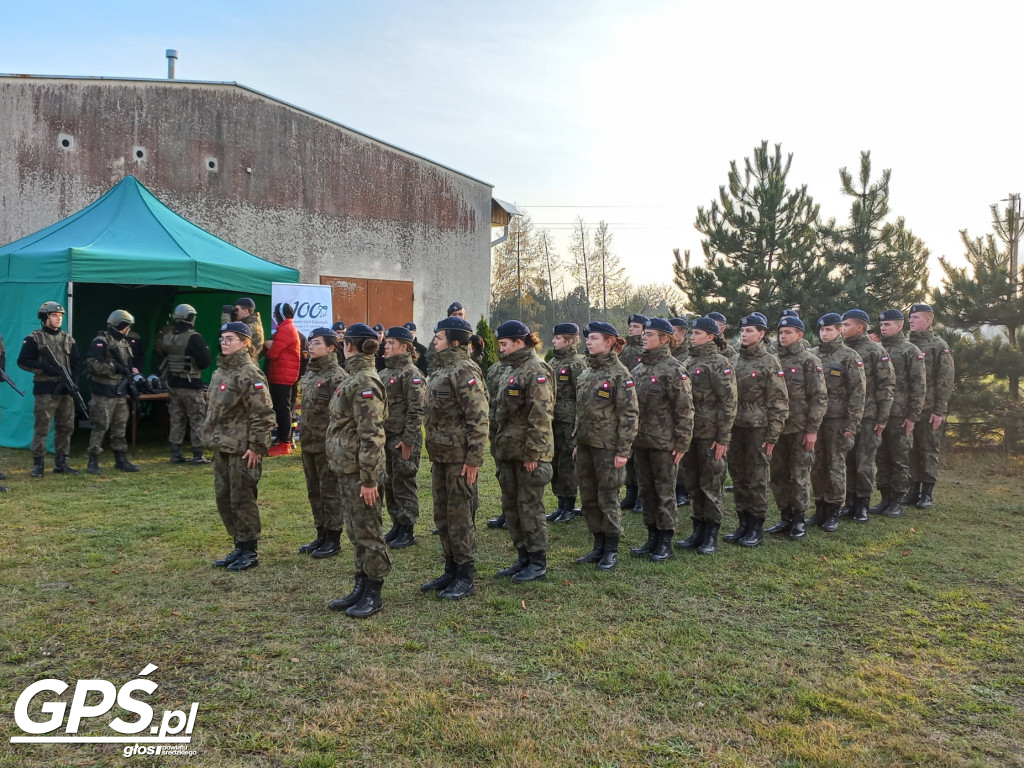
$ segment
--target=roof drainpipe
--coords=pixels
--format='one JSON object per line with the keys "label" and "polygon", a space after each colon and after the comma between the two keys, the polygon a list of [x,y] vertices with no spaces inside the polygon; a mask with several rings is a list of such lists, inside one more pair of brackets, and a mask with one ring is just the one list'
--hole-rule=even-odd
{"label": "roof drainpipe", "polygon": [[171,80],[175,79],[175,71],[176,61],[178,57],[178,51],[173,49],[167,49],[165,54],[168,62],[168,71],[167,78]]}
{"label": "roof drainpipe", "polygon": [[510,232],[510,225],[506,224],[504,227],[504,234],[497,239],[491,242],[490,247],[492,248],[504,242],[509,238]]}

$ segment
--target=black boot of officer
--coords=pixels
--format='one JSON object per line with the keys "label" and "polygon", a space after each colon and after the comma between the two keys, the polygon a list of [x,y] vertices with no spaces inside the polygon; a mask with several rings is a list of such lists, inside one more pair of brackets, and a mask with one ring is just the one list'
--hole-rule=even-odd
{"label": "black boot of officer", "polygon": [[312,557],[319,559],[323,559],[337,555],[341,549],[340,541],[341,531],[326,530],[324,540],[320,547],[311,553]]}
{"label": "black boot of officer", "polygon": [[389,543],[390,548],[397,550],[407,548],[417,543],[414,535],[414,526],[410,525],[401,525],[397,534]]}
{"label": "black boot of officer", "polygon": [[553,522],[558,523],[565,522],[569,522],[576,517],[575,502],[575,496],[570,497],[559,497],[559,509],[555,511],[560,513],[554,518],[548,518]]}
{"label": "black boot of officer", "polygon": [[371,579],[367,577],[365,581],[365,586],[358,601],[345,611],[348,616],[356,618],[367,618],[379,612],[383,606],[381,594],[384,579]]}
{"label": "black boot of officer", "polygon": [[922,482],[915,482],[906,495],[902,498],[901,503],[904,505],[916,504],[920,498]]}
{"label": "black boot of officer", "polygon": [[657,531],[655,543],[647,558],[653,562],[664,562],[674,557],[674,553],[672,547],[672,538],[674,531],[670,529]]}
{"label": "black boot of officer", "polygon": [[181,451],[181,445],[171,443],[171,452],[170,463],[175,464],[181,464],[187,462]]}
{"label": "black boot of officer", "polygon": [[933,506],[933,495],[934,483],[922,483],[920,495],[916,502],[916,507],[920,509],[926,509]]}
{"label": "black boot of officer", "polygon": [[597,564],[597,568],[601,570],[612,570],[617,564],[619,537],[614,535],[610,535],[606,534],[604,538],[604,549],[601,557]]}
{"label": "black boot of officer", "polygon": [[791,510],[787,508],[780,510],[780,521],[774,525],[764,530],[766,534],[788,533],[792,527]]}
{"label": "black boot of officer", "polygon": [[140,467],[130,462],[128,459],[125,451],[114,451],[114,455],[115,459],[114,463],[114,467],[119,470],[125,472],[138,472]]}
{"label": "black boot of officer", "polygon": [[820,526],[828,519],[827,510],[827,506],[823,499],[815,499],[815,513],[806,523],[807,526]]}
{"label": "black boot of officer", "polygon": [[758,514],[750,513],[748,517],[750,521],[750,525],[746,533],[737,543],[741,546],[749,548],[762,544],[764,536],[763,526],[765,518],[764,513]]}
{"label": "black boot of officer", "polygon": [[845,499],[845,503],[839,508],[839,516],[842,517],[849,516],[852,512],[855,501],[855,497],[853,493],[848,492]]}
{"label": "black boot of officer", "polygon": [[86,472],[89,474],[98,475],[102,473],[102,471],[99,465],[99,454],[93,453],[89,453],[88,462]]}
{"label": "black boot of officer", "polygon": [[676,485],[676,506],[685,506],[690,504],[690,498],[685,485]]}
{"label": "black boot of officer", "polygon": [[638,485],[626,485],[626,495],[620,502],[620,510],[627,510],[634,509],[638,500]]}
{"label": "black boot of officer", "polygon": [[547,565],[546,552],[528,553],[528,562],[525,568],[521,569],[518,573],[512,575],[511,580],[516,583],[522,583],[544,578],[547,574]]}
{"label": "black boot of officer", "polygon": [[487,522],[487,527],[495,529],[507,529],[506,517],[502,514],[494,518],[489,519]]}
{"label": "black boot of officer", "polygon": [[191,464],[195,466],[207,464],[211,463],[210,460],[204,457],[202,447],[193,447],[193,457],[191,460]]}
{"label": "black boot of officer", "polygon": [[358,573],[355,576],[353,589],[346,597],[330,601],[328,605],[329,609],[339,611],[346,610],[358,603],[362,595],[366,585],[367,579],[364,574]]}
{"label": "black boot of officer", "polygon": [[453,558],[445,557],[445,570],[441,575],[436,578],[421,585],[420,590],[424,592],[433,591],[439,591],[448,587],[455,579],[457,566]]}
{"label": "black boot of officer", "polygon": [[695,549],[704,541],[705,531],[707,521],[692,518],[693,526],[693,531],[689,537],[675,542],[675,547],[681,549]]}
{"label": "black boot of officer", "polygon": [[524,546],[523,548],[517,548],[518,555],[518,559],[510,565],[497,571],[494,576],[497,578],[512,577],[524,570],[529,564],[530,559],[527,551]]}
{"label": "black boot of officer", "polygon": [[720,527],[720,523],[706,522],[704,528],[704,538],[699,547],[697,547],[696,552],[701,555],[707,555],[714,554],[718,548],[718,538]]}
{"label": "black boot of officer", "polygon": [[826,520],[821,525],[822,531],[830,533],[835,532],[839,526],[839,522],[841,505],[838,503],[830,503],[825,505]]}
{"label": "black boot of officer", "polygon": [[55,456],[55,465],[53,471],[54,473],[75,475],[79,474],[78,471],[74,469],[67,464],[68,454],[56,453]]}
{"label": "black boot of officer", "polygon": [[636,557],[643,557],[648,556],[655,547],[658,537],[658,529],[654,526],[648,526],[648,539],[643,545],[630,549],[630,555]]}
{"label": "black boot of officer", "polygon": [[854,503],[851,512],[852,521],[860,523],[868,522],[868,506],[870,499],[868,498],[858,497],[854,499]]}
{"label": "black boot of officer", "polygon": [[600,561],[604,551],[605,541],[605,535],[601,533],[593,533],[593,547],[591,551],[573,561],[577,564],[583,564],[596,563]]}
{"label": "black boot of officer", "polygon": [[474,580],[474,562],[466,563],[456,564],[454,580],[445,588],[438,593],[438,597],[447,600],[457,600],[469,596],[475,592]]}
{"label": "black boot of officer", "polygon": [[752,516],[746,512],[737,513],[739,521],[738,526],[733,532],[722,537],[725,542],[736,543],[746,536],[752,524]]}
{"label": "black boot of officer", "polygon": [[884,513],[891,503],[893,499],[893,489],[889,487],[880,487],[879,489],[881,497],[880,502],[876,505],[868,507],[868,513],[871,515],[875,515]]}
{"label": "black boot of officer", "polygon": [[397,535],[399,531],[400,526],[397,522],[393,522],[393,524],[390,530],[384,534],[384,541],[389,544]]}
{"label": "black boot of officer", "polygon": [[235,541],[233,550],[223,557],[213,562],[213,567],[226,567],[234,562],[242,555],[242,543]]}
{"label": "black boot of officer", "polygon": [[45,471],[44,464],[44,457],[33,457],[33,468],[30,473],[30,477],[42,477]]}
{"label": "black boot of officer", "polygon": [[903,516],[904,508],[899,497],[893,496],[889,506],[881,513],[884,516],[890,518],[897,518]]}
{"label": "black boot of officer", "polygon": [[788,535],[791,540],[796,540],[806,536],[805,512],[790,510],[791,527],[789,531]]}
{"label": "black boot of officer", "polygon": [[320,548],[324,543],[326,536],[326,529],[321,526],[316,528],[317,536],[313,541],[300,546],[299,551],[300,554],[309,554]]}
{"label": "black boot of officer", "polygon": [[250,569],[258,566],[259,562],[257,550],[257,541],[241,542],[238,544],[242,550],[241,554],[231,563],[227,565],[227,569],[231,571],[238,571]]}

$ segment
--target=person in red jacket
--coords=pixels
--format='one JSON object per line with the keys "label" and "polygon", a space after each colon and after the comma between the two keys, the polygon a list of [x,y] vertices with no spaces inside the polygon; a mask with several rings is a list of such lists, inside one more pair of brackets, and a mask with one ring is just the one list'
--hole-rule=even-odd
{"label": "person in red jacket", "polygon": [[292,412],[294,401],[295,385],[300,375],[301,357],[301,345],[298,332],[293,322],[294,311],[291,305],[286,303],[280,303],[275,306],[273,311],[277,327],[272,339],[265,343],[267,363],[267,375],[271,398],[277,422],[277,443],[269,449],[268,456],[279,456],[292,454]]}

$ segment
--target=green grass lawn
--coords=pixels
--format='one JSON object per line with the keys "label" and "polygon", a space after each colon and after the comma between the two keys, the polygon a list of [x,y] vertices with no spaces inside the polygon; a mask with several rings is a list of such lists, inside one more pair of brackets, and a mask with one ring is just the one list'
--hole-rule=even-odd
{"label": "green grass lawn", "polygon": [[[1019,462],[977,455],[947,456],[934,510],[857,526],[846,521],[833,536],[816,529],[801,543],[773,537],[756,551],[725,545],[714,558],[681,555],[662,566],[628,557],[610,574],[571,563],[591,543],[582,520],[552,527],[547,581],[516,586],[491,575],[514,558],[507,532],[478,528],[478,592],[456,604],[420,594],[417,585],[439,573],[443,563],[432,527],[426,462],[417,546],[394,554],[382,614],[362,622],[326,610],[327,600],[347,594],[351,584],[351,547],[323,562],[295,553],[312,535],[299,456],[268,460],[260,490],[264,531],[257,570],[231,574],[209,564],[231,548],[215,510],[211,467],[171,466],[164,445],[140,450],[141,474],[117,473],[104,453],[105,475],[30,479],[28,453],[0,449],[0,465],[11,491],[0,498],[0,722],[4,723],[0,766],[168,765],[207,766],[884,766],[1024,766],[1024,591],[1021,520],[1023,471]],[[120,687],[150,662],[160,688],[147,701],[160,713],[200,704],[190,757],[123,757],[121,745],[12,745],[14,701],[29,683],[43,678],[108,680]],[[481,519],[496,513],[500,494],[491,469],[481,474]],[[646,538],[640,515],[628,513],[623,550]],[[118,707],[79,734],[114,735],[106,726]],[[76,441],[72,463],[84,471],[84,445]]]}

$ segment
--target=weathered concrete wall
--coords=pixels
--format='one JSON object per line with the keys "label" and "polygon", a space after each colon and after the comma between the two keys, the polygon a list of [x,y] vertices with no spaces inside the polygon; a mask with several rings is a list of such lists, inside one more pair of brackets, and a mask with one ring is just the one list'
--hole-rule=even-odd
{"label": "weathered concrete wall", "polygon": [[164,81],[0,77],[0,244],[16,240],[73,213],[93,201],[124,176],[131,173],[173,209],[213,233],[261,257],[300,269],[302,282],[317,283],[321,274],[414,281],[416,323],[430,329],[452,300],[461,299],[473,319],[486,312],[489,295],[491,186],[237,85]]}

